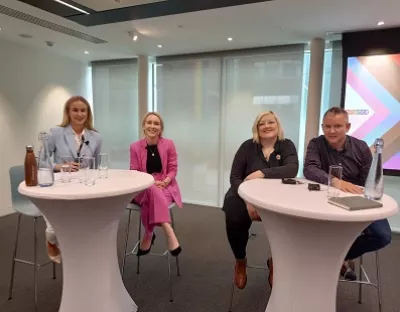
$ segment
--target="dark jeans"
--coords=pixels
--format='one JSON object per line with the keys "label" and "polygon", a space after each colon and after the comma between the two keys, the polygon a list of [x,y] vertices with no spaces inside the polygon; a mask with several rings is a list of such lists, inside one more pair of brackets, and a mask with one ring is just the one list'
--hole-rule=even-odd
{"label": "dark jeans", "polygon": [[346,260],[355,259],[363,255],[363,254],[381,249],[391,243],[392,236],[390,227],[387,219],[379,220],[374,222],[364,230],[362,234],[357,238],[351,247],[346,257]]}
{"label": "dark jeans", "polygon": [[236,259],[238,260],[242,260],[246,258],[246,249],[248,240],[249,232],[252,222],[248,214],[245,202],[238,195],[234,195],[225,198],[224,203],[223,210],[225,213],[226,226],[227,236],[232,250]]}

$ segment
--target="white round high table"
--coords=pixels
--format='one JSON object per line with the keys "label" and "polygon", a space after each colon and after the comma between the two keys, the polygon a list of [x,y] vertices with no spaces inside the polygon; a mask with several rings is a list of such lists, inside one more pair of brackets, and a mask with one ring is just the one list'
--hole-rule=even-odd
{"label": "white round high table", "polygon": [[309,191],[307,183],[296,185],[282,184],[281,180],[263,179],[256,179],[243,182],[240,186],[238,193],[246,201],[254,205],[259,213],[269,241],[273,260],[274,278],[272,292],[265,312],[336,312],[336,297],[340,268],[349,249],[360,233],[373,221],[382,219],[394,215],[398,210],[398,204],[391,197],[384,195],[382,208],[351,211],[332,205],[327,202],[326,186],[321,185],[322,191]]}
{"label": "white round high table", "polygon": [[97,179],[94,186],[83,185],[73,174],[71,183],[61,183],[57,173],[55,185],[48,187],[27,187],[23,181],[19,187],[19,192],[29,198],[45,216],[54,228],[61,250],[63,269],[63,285],[62,298],[59,312],[128,312],[137,311],[137,306],[125,288],[120,273],[117,254],[117,234],[119,223],[127,205],[137,193],[149,187],[154,183],[153,177],[149,174],[131,170],[108,170],[108,179]]}

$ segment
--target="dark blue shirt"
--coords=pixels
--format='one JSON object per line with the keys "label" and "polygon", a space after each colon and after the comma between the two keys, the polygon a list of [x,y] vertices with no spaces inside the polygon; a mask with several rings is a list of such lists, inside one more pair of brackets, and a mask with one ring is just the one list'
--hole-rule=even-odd
{"label": "dark blue shirt", "polygon": [[311,140],[308,144],[303,172],[306,179],[323,184],[328,184],[328,174],[330,165],[338,165],[342,166],[342,180],[364,187],[372,161],[372,153],[366,142],[363,141],[351,136],[347,136],[344,147],[340,152],[330,146],[325,137],[322,135]]}

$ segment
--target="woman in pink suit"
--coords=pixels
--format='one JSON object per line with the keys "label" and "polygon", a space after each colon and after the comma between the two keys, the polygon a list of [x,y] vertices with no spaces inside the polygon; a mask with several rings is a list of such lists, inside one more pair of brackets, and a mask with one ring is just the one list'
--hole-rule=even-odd
{"label": "woman in pink suit", "polygon": [[136,256],[142,256],[148,254],[156,237],[153,231],[155,226],[161,226],[165,232],[168,248],[173,256],[177,256],[182,251],[171,224],[169,206],[174,201],[178,207],[182,208],[182,201],[180,191],[177,182],[175,178],[177,174],[177,154],[173,141],[162,137],[164,126],[163,120],[159,114],[152,112],[148,112],[144,117],[142,121],[142,127],[145,138],[130,145],[130,169],[148,173],[154,176],[155,184],[135,197],[133,201],[141,207],[141,213],[142,223],[145,229],[145,233]]}

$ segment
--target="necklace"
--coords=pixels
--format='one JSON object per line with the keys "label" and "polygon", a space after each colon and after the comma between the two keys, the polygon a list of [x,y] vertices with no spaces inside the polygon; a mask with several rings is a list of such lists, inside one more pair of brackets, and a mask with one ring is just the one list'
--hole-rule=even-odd
{"label": "necklace", "polygon": [[150,151],[152,156],[154,157],[155,156],[155,152],[157,148],[157,146],[154,147],[154,149],[151,149],[151,147],[149,145],[148,148]]}

